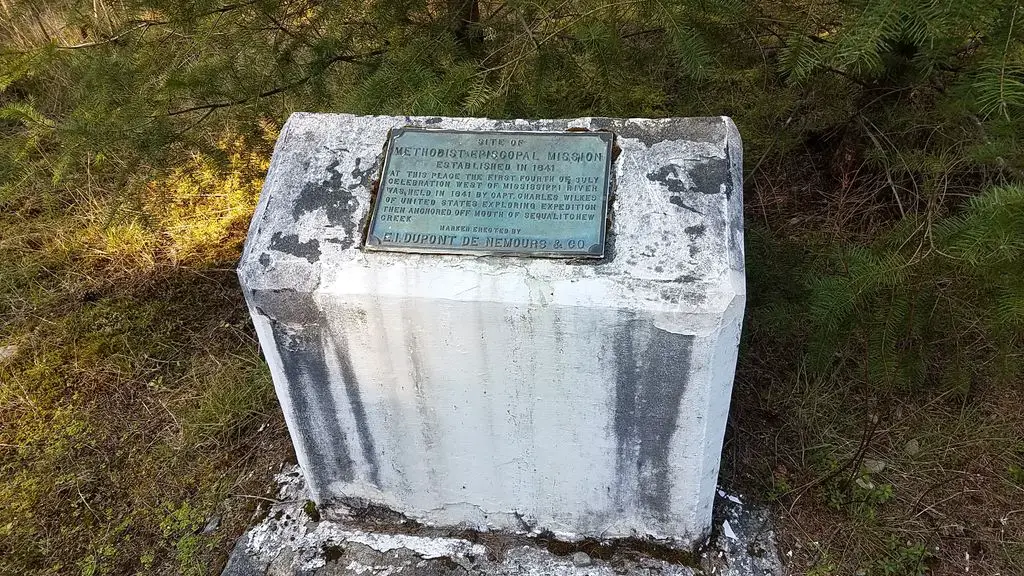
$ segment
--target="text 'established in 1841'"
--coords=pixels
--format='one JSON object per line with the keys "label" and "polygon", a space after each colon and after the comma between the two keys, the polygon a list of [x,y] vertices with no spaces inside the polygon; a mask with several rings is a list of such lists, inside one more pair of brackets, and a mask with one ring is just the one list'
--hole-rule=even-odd
{"label": "text 'established in 1841'", "polygon": [[554,257],[603,257],[613,137],[609,132],[484,132],[402,128],[392,130],[365,249],[433,253],[512,254]]}

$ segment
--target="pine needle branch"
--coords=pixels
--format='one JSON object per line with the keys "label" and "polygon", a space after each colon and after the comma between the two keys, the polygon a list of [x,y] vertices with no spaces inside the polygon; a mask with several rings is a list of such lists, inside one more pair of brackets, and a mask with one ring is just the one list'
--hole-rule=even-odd
{"label": "pine needle branch", "polygon": [[143,21],[116,34],[105,39],[96,41],[71,45],[66,45],[56,44],[55,48],[59,50],[74,50],[93,47],[115,42],[137,30],[144,30],[153,26],[169,24],[169,21]]}
{"label": "pine needle branch", "polygon": [[320,69],[294,81],[262,92],[258,94],[232,100],[198,105],[166,113],[167,116],[176,116],[198,111],[208,111],[243,104],[258,99],[269,97],[286,92],[304,84],[325,73],[330,66],[338,62],[346,62],[363,65],[367,64],[363,59],[381,55],[385,53],[385,48],[357,55],[339,55],[331,58],[324,62]]}

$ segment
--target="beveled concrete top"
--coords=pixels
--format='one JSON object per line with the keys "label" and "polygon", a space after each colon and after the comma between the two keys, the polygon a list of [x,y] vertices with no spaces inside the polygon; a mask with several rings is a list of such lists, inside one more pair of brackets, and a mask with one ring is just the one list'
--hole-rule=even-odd
{"label": "beveled concrete top", "polygon": [[[629,308],[640,305],[676,312],[697,314],[724,309],[736,295],[744,293],[742,231],[742,148],[739,133],[730,118],[504,120],[293,113],[279,138],[238,269],[243,286],[250,290],[293,290],[303,292],[360,293],[394,291],[396,295],[464,300],[520,301]],[[570,128],[614,131],[619,152],[614,164],[610,230],[604,260],[578,262],[522,257],[382,253],[361,250],[373,189],[380,172],[388,130],[405,126],[468,130],[562,131]]]}

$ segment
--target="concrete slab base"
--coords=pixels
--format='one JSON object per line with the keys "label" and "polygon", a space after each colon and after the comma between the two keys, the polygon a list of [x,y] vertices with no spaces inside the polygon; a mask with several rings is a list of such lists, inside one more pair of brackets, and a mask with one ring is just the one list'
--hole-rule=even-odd
{"label": "concrete slab base", "polygon": [[349,510],[326,519],[312,506],[303,477],[297,467],[277,476],[281,486],[279,498],[270,508],[266,517],[240,537],[221,576],[342,576],[373,575],[402,576],[604,576],[627,575],[660,576],[782,576],[768,511],[744,504],[740,498],[719,490],[715,505],[715,530],[699,552],[677,550],[646,541],[628,540],[563,542],[544,534],[463,531],[425,527],[384,509]]}

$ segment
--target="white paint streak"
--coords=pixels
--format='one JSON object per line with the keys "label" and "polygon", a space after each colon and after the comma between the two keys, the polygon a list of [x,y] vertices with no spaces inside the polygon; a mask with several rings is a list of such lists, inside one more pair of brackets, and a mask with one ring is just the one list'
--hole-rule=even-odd
{"label": "white paint streak", "polygon": [[382,553],[398,549],[407,549],[426,559],[465,555],[484,555],[488,552],[484,546],[471,543],[465,540],[450,538],[424,537],[395,534],[385,534],[364,532],[349,535],[345,538],[345,542],[362,544]]}

